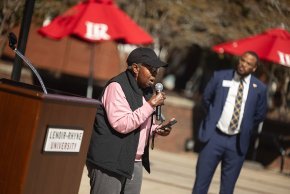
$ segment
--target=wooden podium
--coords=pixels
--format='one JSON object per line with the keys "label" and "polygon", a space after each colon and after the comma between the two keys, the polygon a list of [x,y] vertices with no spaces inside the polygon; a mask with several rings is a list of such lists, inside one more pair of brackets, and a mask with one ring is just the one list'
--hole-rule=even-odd
{"label": "wooden podium", "polygon": [[44,94],[38,87],[8,80],[0,79],[0,194],[76,194],[78,193],[89,144],[98,101],[90,99],[65,95],[55,94]]}

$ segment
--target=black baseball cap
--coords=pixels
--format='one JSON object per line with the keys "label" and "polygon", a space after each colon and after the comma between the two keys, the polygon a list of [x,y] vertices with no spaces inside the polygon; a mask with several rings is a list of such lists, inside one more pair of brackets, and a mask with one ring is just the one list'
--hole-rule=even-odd
{"label": "black baseball cap", "polygon": [[135,49],[128,55],[127,62],[128,66],[132,65],[133,63],[137,63],[145,64],[151,67],[157,68],[162,67],[167,67],[168,65],[167,63],[163,62],[159,59],[154,51],[155,50],[153,50],[149,48],[140,47]]}

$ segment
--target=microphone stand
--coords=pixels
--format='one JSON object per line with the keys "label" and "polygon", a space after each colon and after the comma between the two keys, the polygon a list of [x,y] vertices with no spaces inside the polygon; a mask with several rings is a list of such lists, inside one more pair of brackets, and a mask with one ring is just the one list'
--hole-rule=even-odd
{"label": "microphone stand", "polygon": [[15,35],[13,33],[9,33],[9,45],[12,50],[22,59],[25,63],[33,72],[36,76],[41,86],[44,93],[47,94],[48,94],[42,79],[41,78],[38,72],[37,71],[26,57],[20,52],[19,52],[15,46],[16,42],[17,44],[17,39]]}

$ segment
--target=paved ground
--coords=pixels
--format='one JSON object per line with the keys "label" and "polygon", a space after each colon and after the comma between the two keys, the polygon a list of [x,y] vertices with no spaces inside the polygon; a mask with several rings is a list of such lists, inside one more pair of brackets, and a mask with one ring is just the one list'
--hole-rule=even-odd
{"label": "paved ground", "polygon": [[[150,152],[151,158],[151,163],[152,171],[150,175],[145,172],[144,177],[141,194],[190,194],[195,176],[195,167],[197,155],[193,153],[175,153],[167,152],[156,149]],[[259,165],[247,162],[246,162],[243,168],[235,189],[235,194],[290,194],[290,176],[283,175],[275,171],[266,170]],[[84,171],[80,188],[79,194],[89,194],[89,181],[87,175],[86,168]],[[209,192],[209,194],[217,194],[219,187],[219,179],[220,173],[218,169],[213,179]]]}

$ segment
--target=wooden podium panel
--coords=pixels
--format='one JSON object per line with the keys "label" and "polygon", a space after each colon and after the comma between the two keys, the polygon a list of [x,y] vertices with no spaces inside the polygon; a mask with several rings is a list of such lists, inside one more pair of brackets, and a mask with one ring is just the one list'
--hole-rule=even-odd
{"label": "wooden podium panel", "polygon": [[[5,83],[0,81],[0,193],[11,194],[76,194],[78,193],[89,144],[98,101],[90,99],[77,97],[53,94],[45,94],[38,90],[32,89],[23,85]],[[47,136],[47,131],[49,127],[59,128],[65,131],[70,129],[83,131],[79,152],[74,152],[44,151],[44,147]]]}

